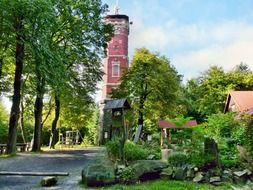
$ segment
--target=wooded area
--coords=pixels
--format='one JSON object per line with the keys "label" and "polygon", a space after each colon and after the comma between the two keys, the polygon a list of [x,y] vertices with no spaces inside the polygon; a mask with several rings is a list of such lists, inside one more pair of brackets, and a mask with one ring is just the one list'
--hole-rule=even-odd
{"label": "wooded area", "polygon": [[[112,35],[112,27],[104,23],[102,19],[108,7],[99,0],[93,1],[40,1],[22,0],[14,1],[2,0],[0,4],[0,63],[1,92],[2,96],[12,96],[12,104],[9,121],[9,129],[7,141],[7,153],[10,154],[16,152],[17,132],[19,123],[24,143],[31,140],[31,132],[26,131],[26,125],[33,125],[33,137],[32,151],[39,151],[42,143],[42,133],[43,125],[50,125],[48,122],[51,122],[50,147],[53,148],[57,140],[57,136],[56,128],[62,116],[61,125],[68,125],[64,122],[72,123],[76,129],[88,121],[85,119],[90,117],[96,108],[92,96],[96,90],[96,83],[102,79],[101,63],[101,59],[104,55],[105,45],[110,39]],[[68,118],[66,122],[63,118]]]}

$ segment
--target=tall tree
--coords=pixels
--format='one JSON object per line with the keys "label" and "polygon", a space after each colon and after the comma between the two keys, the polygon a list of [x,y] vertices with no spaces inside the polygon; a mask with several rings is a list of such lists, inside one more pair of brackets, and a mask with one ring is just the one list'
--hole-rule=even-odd
{"label": "tall tree", "polygon": [[226,99],[228,92],[232,90],[246,90],[253,89],[253,74],[247,65],[243,64],[239,64],[233,69],[227,72],[226,73],[222,67],[214,66],[210,67],[206,72],[204,72],[199,76],[193,79],[189,80],[185,88],[186,99],[188,110],[190,115],[194,115],[198,120],[203,121],[206,117],[206,116],[220,112],[223,112]]}
{"label": "tall tree", "polygon": [[[16,41],[15,62],[15,76],[13,88],[14,90],[12,101],[11,114],[10,112],[9,129],[7,147],[7,154],[14,153],[16,150],[16,137],[17,139],[16,131],[18,123],[19,115],[20,109],[19,111],[20,100],[21,94],[20,96],[21,86],[21,79],[23,67],[24,57],[25,46],[24,41],[25,37],[24,28],[24,13],[20,11],[21,12],[13,12],[13,20],[14,18],[13,26],[14,32],[16,36]],[[17,8],[23,8],[21,7],[14,7]]]}
{"label": "tall tree", "polygon": [[122,80],[121,84],[118,89],[114,92],[113,97],[127,97],[132,100],[133,106],[138,112],[138,122],[139,130],[140,132],[144,123],[145,116],[149,115],[149,116],[155,120],[166,115],[170,115],[173,108],[177,98],[176,95],[179,88],[180,82],[180,77],[175,69],[167,58],[151,52],[144,48],[140,49],[137,49],[133,58],[132,64],[130,68],[125,72],[121,79]]}
{"label": "tall tree", "polygon": [[61,2],[56,5],[57,18],[61,24],[53,33],[52,43],[61,50],[63,62],[66,63],[64,72],[66,82],[62,82],[52,86],[54,90],[55,108],[55,117],[52,125],[50,147],[53,148],[56,141],[56,128],[60,113],[61,101],[69,97],[73,97],[68,101],[70,105],[76,98],[80,98],[82,106],[78,108],[85,112],[85,106],[91,99],[91,94],[95,93],[97,82],[102,79],[101,62],[101,58],[104,52],[104,45],[109,41],[112,34],[112,26],[105,24],[102,20],[103,15],[107,10],[107,6],[103,5],[100,0],[95,1],[90,1],[82,2],[78,1],[66,2]]}

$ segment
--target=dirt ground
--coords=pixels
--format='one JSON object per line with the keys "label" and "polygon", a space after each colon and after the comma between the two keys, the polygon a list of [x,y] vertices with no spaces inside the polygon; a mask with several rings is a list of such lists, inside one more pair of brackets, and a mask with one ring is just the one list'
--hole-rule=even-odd
{"label": "dirt ground", "polygon": [[69,172],[69,176],[63,177],[58,177],[58,181],[57,186],[52,187],[48,188],[44,188],[40,187],[40,182],[43,177],[41,176],[0,176],[0,190],[17,190],[48,189],[52,190],[61,189],[72,190],[85,189],[83,186],[79,185],[81,178],[81,170],[89,164],[104,159],[104,149],[99,147],[94,148],[89,148],[73,150],[47,151],[39,154],[35,153],[18,153],[17,156],[9,158],[0,158],[0,171],[11,171],[20,172],[24,171],[43,172]]}

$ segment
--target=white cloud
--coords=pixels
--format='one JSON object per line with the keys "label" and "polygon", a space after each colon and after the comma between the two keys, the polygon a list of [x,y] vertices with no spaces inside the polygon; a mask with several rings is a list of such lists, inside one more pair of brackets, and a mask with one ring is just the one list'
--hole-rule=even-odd
{"label": "white cloud", "polygon": [[169,20],[162,26],[152,26],[145,23],[141,20],[141,17],[137,17],[130,33],[130,48],[133,49],[140,47],[146,47],[154,51],[158,51],[172,59],[172,64],[175,65],[179,72],[184,75],[186,79],[188,79],[207,69],[211,65],[219,65],[226,69],[230,69],[241,62],[248,64],[253,70],[253,25],[245,22],[237,21],[223,21],[219,23],[196,23],[187,25],[178,23],[174,20]]}

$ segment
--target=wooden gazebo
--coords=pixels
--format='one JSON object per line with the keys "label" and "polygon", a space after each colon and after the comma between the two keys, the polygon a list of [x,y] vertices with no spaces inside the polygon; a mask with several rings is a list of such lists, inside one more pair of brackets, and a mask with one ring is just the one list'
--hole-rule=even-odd
{"label": "wooden gazebo", "polygon": [[[197,125],[197,124],[196,120],[192,120],[188,121],[181,126],[177,126],[173,123],[168,121],[162,120],[160,120],[159,123],[159,127],[161,130],[161,140],[160,145],[162,149],[164,145],[164,139],[167,138],[168,138],[168,141],[171,145],[171,130],[169,129],[175,129],[190,128]],[[168,128],[168,132],[167,130]]]}

